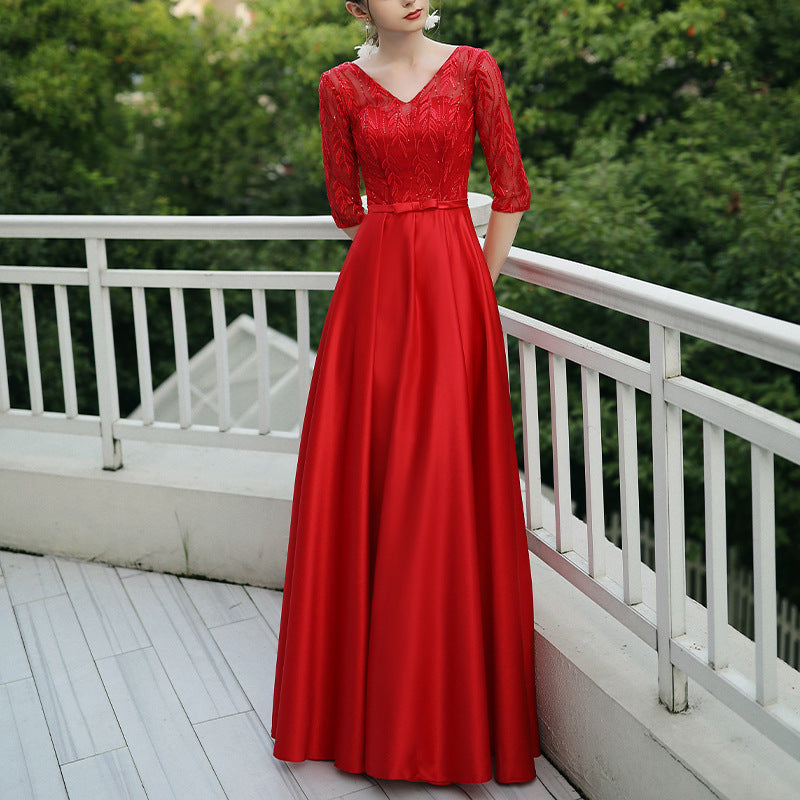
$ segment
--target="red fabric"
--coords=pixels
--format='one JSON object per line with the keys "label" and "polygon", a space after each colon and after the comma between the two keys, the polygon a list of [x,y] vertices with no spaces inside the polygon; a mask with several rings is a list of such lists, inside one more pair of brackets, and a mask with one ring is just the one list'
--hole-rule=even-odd
{"label": "red fabric", "polygon": [[[501,782],[532,781],[539,748],[534,684],[532,588],[511,419],[503,338],[491,279],[464,201],[475,127],[481,132],[498,206],[510,211],[526,208],[529,194],[497,65],[486,52],[461,46],[411,102],[400,102],[350,62],[323,74],[320,89],[324,161],[333,214],[341,227],[363,221],[344,263],[327,315],[314,369],[299,451],[277,660],[272,725],[275,757],[285,760],[332,759],[342,769],[381,778],[447,783],[481,783],[494,776]],[[358,166],[363,170],[370,205],[385,209],[364,216],[358,194]]]}
{"label": "red fabric", "polygon": [[403,103],[350,61],[323,74],[319,86],[323,160],[332,214],[339,228],[357,225],[364,216],[360,196],[359,164],[364,178],[368,202],[382,205],[425,198],[465,199],[476,130],[488,165],[494,197],[493,209],[506,212],[523,211],[530,207],[530,191],[519,154],[519,149],[500,71],[492,56],[484,50],[460,46],[411,102]]}
{"label": "red fabric", "polygon": [[394,203],[386,205],[371,203],[369,206],[369,213],[406,213],[412,211],[417,211],[435,208],[443,208],[448,209],[468,207],[468,202],[466,198],[458,200],[441,200],[434,198],[428,198],[424,199]]}

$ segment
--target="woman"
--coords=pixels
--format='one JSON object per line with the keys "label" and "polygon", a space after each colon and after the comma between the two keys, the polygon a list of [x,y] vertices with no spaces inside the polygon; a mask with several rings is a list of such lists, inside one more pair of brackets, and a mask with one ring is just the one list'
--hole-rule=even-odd
{"label": "woman", "polygon": [[[320,114],[326,183],[334,221],[353,238],[333,296],[316,359],[299,451],[276,672],[272,730],[277,759],[331,759],[343,770],[384,778],[438,783],[481,783],[494,777],[502,783],[533,780],[539,752],[533,669],[533,616],[530,574],[510,411],[503,339],[493,287],[530,197],[499,69],[485,50],[434,43],[423,35],[429,11],[427,0],[350,0],[347,11],[371,26],[379,45],[371,55],[324,72],[320,82]],[[494,198],[484,249],[478,243],[467,206],[467,182],[476,128],[489,166]],[[368,214],[361,209],[359,167],[366,185]]]}

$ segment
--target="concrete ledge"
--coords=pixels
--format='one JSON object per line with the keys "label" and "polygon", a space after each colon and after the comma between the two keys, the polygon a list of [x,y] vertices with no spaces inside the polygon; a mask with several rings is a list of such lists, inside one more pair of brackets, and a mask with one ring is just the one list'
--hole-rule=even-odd
{"label": "concrete ledge", "polygon": [[[672,715],[658,700],[656,652],[536,557],[531,556],[535,612],[537,693],[543,749],[549,760],[591,800],[796,800],[800,795],[800,763],[768,740],[710,694],[689,680],[690,710]],[[796,702],[800,674],[781,663],[778,676],[782,699]],[[737,666],[745,671],[752,645],[731,629],[731,650]],[[699,628],[705,617],[705,609],[691,601],[687,616],[690,628]],[[654,584],[651,570],[644,577],[646,599]],[[615,573],[614,548],[609,542],[609,574]],[[582,523],[575,519],[577,540],[586,533]]]}
{"label": "concrete ledge", "polygon": [[296,457],[292,455],[134,442],[123,443],[124,468],[115,472],[103,471],[98,438],[15,430],[0,430],[0,547],[99,561],[119,565],[279,588],[283,585]]}

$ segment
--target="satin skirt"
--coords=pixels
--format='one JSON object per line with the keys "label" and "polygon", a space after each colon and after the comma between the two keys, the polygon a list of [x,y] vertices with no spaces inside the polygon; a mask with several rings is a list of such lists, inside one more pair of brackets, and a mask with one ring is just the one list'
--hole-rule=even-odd
{"label": "satin skirt", "polygon": [[327,315],[312,378],[298,457],[274,690],[272,730],[275,757],[282,760],[331,759],[343,770],[384,778],[437,783],[524,782],[535,778],[534,758],[539,752],[534,675],[532,587],[511,418],[503,338],[492,283],[467,209],[433,208],[410,213],[368,213],[347,255]]}

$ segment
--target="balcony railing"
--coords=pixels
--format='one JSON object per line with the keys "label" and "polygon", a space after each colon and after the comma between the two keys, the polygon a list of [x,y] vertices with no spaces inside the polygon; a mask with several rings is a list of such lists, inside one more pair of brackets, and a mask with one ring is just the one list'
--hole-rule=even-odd
{"label": "balcony railing", "polygon": [[[800,326],[562,259],[513,248],[504,274],[646,321],[649,327],[649,361],[641,360],[506,308],[500,309],[504,331],[518,343],[529,547],[534,553],[657,651],[660,700],[673,712],[686,708],[689,676],[785,750],[800,759],[800,721],[797,692],[781,687],[778,673],[786,668],[777,658],[774,458],[800,465],[800,423],[681,374],[681,333],[800,372]],[[336,272],[194,271],[109,269],[105,245],[106,240],[166,239],[245,240],[342,238],[329,217],[187,218],[143,217],[44,217],[0,216],[0,236],[9,238],[84,239],[86,247],[86,268],[0,267],[0,283],[18,285],[31,408],[11,408],[0,308],[0,425],[100,436],[105,468],[116,469],[122,465],[121,441],[133,439],[285,451],[297,449],[298,432],[270,429],[266,291],[279,289],[295,291],[299,366],[298,404],[304,404],[310,377],[309,292],[334,288]],[[751,449],[755,600],[754,681],[730,662],[728,642],[725,483],[725,433],[747,441]],[[703,420],[707,590],[706,642],[687,634],[683,483],[683,412]],[[233,288],[251,291],[258,353],[258,429],[231,428],[224,292]],[[184,295],[186,288],[209,291],[217,363],[218,425],[192,425]],[[169,290],[179,398],[179,423],[168,423],[154,419],[146,291]],[[622,579],[614,580],[606,570],[600,376],[615,382],[622,526]],[[637,393],[649,395],[656,550],[655,602],[647,602],[640,551]],[[110,289],[131,290],[141,402],[141,419],[120,418]],[[99,415],[82,415],[78,408],[67,290],[71,286],[86,287],[89,296]],[[44,409],[33,285],[50,285],[54,290],[65,412]],[[586,543],[576,542],[573,526],[567,385],[567,363],[580,365],[586,500]],[[547,354],[556,524],[544,526],[536,349]]]}

